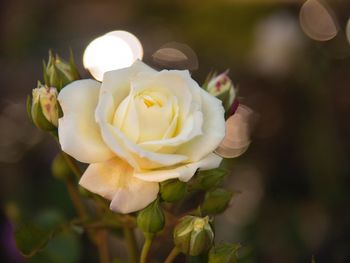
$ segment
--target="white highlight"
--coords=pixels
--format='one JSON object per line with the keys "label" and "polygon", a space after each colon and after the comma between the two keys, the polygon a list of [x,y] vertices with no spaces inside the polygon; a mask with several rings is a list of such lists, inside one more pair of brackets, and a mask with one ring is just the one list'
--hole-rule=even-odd
{"label": "white highlight", "polygon": [[84,67],[89,70],[89,71],[96,80],[102,81],[104,72],[119,69],[131,66],[135,60],[143,58],[143,49],[141,43],[135,36],[128,32],[124,31],[113,31],[95,39],[86,47],[83,58]]}

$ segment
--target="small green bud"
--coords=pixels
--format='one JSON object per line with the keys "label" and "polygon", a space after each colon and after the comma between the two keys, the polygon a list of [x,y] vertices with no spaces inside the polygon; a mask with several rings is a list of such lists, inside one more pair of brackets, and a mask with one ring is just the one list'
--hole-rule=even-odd
{"label": "small green bud", "polygon": [[52,173],[55,178],[60,179],[64,179],[69,178],[70,175],[71,177],[71,171],[69,167],[67,165],[62,154],[57,154],[57,155],[53,161],[51,167]]}
{"label": "small green bud", "polygon": [[192,189],[198,190],[202,190],[206,191],[211,189],[217,187],[227,175],[228,174],[227,170],[221,169],[217,168],[219,169],[205,170],[207,171],[201,171],[197,174],[195,176],[191,182],[191,185]]}
{"label": "small green bud", "polygon": [[70,52],[70,60],[71,61],[67,62],[60,58],[58,54],[54,55],[50,49],[48,63],[43,62],[43,72],[45,83],[48,86],[56,87],[60,91],[63,87],[71,82],[80,78],[77,69],[76,65],[75,65],[72,52]]}
{"label": "small green bud", "polygon": [[191,216],[184,216],[174,230],[173,236],[175,245],[181,252],[192,256],[196,256],[200,254],[209,249],[212,245],[214,237],[214,234],[210,225],[208,216],[203,218],[199,217]]}
{"label": "small green bud", "polygon": [[241,246],[240,244],[221,244],[212,247],[209,253],[209,258],[208,263],[237,263],[238,261],[238,257],[237,253]]}
{"label": "small green bud", "polygon": [[162,199],[167,202],[174,202],[178,201],[182,199],[186,193],[187,189],[187,184],[177,179],[173,180],[171,180],[173,179],[162,182],[160,185],[160,194]]}
{"label": "small green bud", "polygon": [[157,197],[157,199],[145,208],[138,213],[137,220],[137,224],[140,229],[145,233],[149,233],[154,234],[162,230],[165,224],[165,218],[162,210],[159,203],[159,199]]}
{"label": "small green bud", "polygon": [[39,82],[37,88],[33,89],[32,93],[31,118],[34,124],[39,128],[44,130],[49,131],[55,130],[58,125],[58,113],[57,92],[56,88],[44,86]]}
{"label": "small green bud", "polygon": [[225,211],[231,199],[233,194],[230,192],[220,188],[207,192],[205,196],[204,200],[201,206],[201,209],[202,213],[207,214],[217,214],[221,213]]}
{"label": "small green bud", "polygon": [[204,85],[204,87],[208,92],[209,93],[214,96],[221,100],[226,111],[230,110],[231,107],[235,98],[236,94],[233,84],[231,80],[228,76],[228,70],[218,75],[214,75],[210,76],[208,83]]}

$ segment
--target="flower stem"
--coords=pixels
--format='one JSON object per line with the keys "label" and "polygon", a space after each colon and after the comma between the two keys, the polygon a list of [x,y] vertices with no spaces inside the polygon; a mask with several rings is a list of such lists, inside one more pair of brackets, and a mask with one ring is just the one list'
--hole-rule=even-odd
{"label": "flower stem", "polygon": [[171,251],[170,253],[164,262],[165,263],[172,263],[176,257],[180,254],[180,252],[175,246]]}
{"label": "flower stem", "polygon": [[61,153],[66,163],[74,174],[78,180],[79,180],[82,175],[82,173],[80,169],[74,160],[69,155],[62,151]]}
{"label": "flower stem", "polygon": [[[93,231],[87,230],[90,241],[95,244],[98,250],[100,261],[100,263],[109,263],[110,259],[108,247],[108,232],[104,229]],[[72,178],[65,179],[65,181],[67,188],[74,206],[80,218],[83,220],[88,218],[88,213],[75,184]],[[62,153],[63,157],[66,163],[70,168],[78,180],[82,174],[80,169],[74,160],[70,156],[63,152]],[[100,207],[96,207],[98,213],[101,213]]]}
{"label": "flower stem", "polygon": [[123,227],[124,237],[126,242],[129,258],[129,262],[132,263],[137,263],[138,261],[138,250],[133,228],[132,228],[125,226]]}
{"label": "flower stem", "polygon": [[96,244],[98,249],[99,255],[100,263],[111,263],[110,258],[108,246],[108,233],[105,229],[101,229],[96,232]]}
{"label": "flower stem", "polygon": [[145,240],[142,249],[140,259],[140,263],[147,263],[147,258],[150,248],[152,244],[153,239],[153,235],[151,234],[145,234]]}
{"label": "flower stem", "polygon": [[79,216],[82,220],[86,219],[88,216],[88,214],[85,206],[72,180],[72,179],[69,178],[65,180],[65,183],[69,194],[75,208]]}

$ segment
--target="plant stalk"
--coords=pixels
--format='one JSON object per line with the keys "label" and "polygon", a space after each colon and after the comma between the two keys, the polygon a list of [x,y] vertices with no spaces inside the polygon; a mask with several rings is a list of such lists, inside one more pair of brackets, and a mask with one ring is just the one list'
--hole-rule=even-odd
{"label": "plant stalk", "polygon": [[180,254],[180,252],[175,246],[171,251],[168,256],[164,262],[165,263],[172,263],[176,257]]}
{"label": "plant stalk", "polygon": [[126,226],[123,227],[124,237],[126,242],[129,258],[129,262],[132,263],[137,263],[138,261],[139,254],[137,246],[136,239],[134,233],[134,229]]}
{"label": "plant stalk", "polygon": [[153,239],[153,235],[145,234],[145,240],[142,249],[140,259],[140,263],[147,263],[147,260],[148,254],[150,250],[152,243]]}

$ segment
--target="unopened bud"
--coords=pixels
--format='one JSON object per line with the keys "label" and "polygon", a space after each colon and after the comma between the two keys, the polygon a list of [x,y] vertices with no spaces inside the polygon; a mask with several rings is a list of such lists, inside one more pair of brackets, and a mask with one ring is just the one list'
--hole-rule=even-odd
{"label": "unopened bud", "polygon": [[145,233],[149,233],[154,234],[162,230],[165,224],[165,220],[164,215],[159,203],[159,199],[157,197],[157,199],[145,208],[138,213],[137,220],[137,224],[140,229]]}
{"label": "unopened bud", "polygon": [[75,65],[72,52],[71,52],[70,56],[70,60],[71,61],[67,62],[60,58],[58,54],[54,55],[50,49],[48,63],[43,62],[43,69],[45,84],[52,87],[56,87],[59,91],[66,85],[75,80],[79,79],[79,74]]}
{"label": "unopened bud", "polygon": [[230,110],[235,98],[236,93],[233,84],[231,80],[228,76],[228,71],[225,71],[219,75],[215,75],[210,78],[205,88],[210,94],[216,97],[221,100],[226,111]]}
{"label": "unopened bud", "polygon": [[58,125],[58,120],[59,116],[57,98],[57,92],[56,88],[44,86],[39,83],[37,88],[33,89],[32,94],[32,99],[31,116],[32,120],[37,127],[44,130],[51,131],[55,129]]}
{"label": "unopened bud", "polygon": [[227,190],[218,188],[218,189],[213,190],[206,193],[205,196],[204,200],[201,206],[201,209],[202,213],[207,214],[217,214],[221,213],[225,211],[231,199],[233,194]]}
{"label": "unopened bud", "polygon": [[184,216],[181,220],[177,226],[175,227],[173,236],[174,238],[174,242],[178,250],[184,253],[192,256],[196,256],[208,250],[212,245],[214,237],[214,234],[210,225],[208,216],[203,218],[192,216]]}
{"label": "unopened bud", "polygon": [[160,194],[162,199],[167,202],[174,202],[178,201],[182,199],[186,193],[187,189],[187,184],[177,179],[173,180],[171,180],[173,179],[162,182],[160,185]]}
{"label": "unopened bud", "polygon": [[237,263],[238,261],[238,251],[241,247],[241,245],[239,244],[221,244],[219,245],[213,246],[209,253],[209,256],[208,263]]}
{"label": "unopened bud", "polygon": [[216,169],[209,170],[203,171],[201,171],[192,178],[194,179],[190,181],[191,187],[193,189],[198,190],[202,190],[206,191],[216,187],[219,185],[226,176],[228,172],[227,171],[223,169],[218,168]]}

